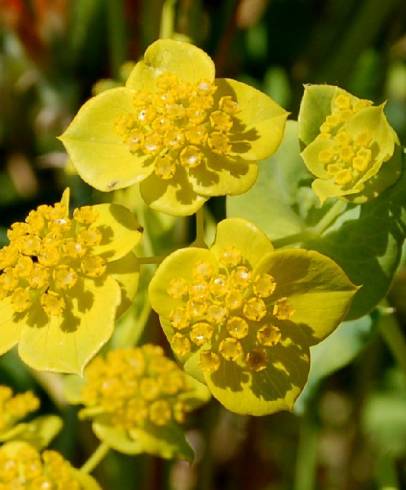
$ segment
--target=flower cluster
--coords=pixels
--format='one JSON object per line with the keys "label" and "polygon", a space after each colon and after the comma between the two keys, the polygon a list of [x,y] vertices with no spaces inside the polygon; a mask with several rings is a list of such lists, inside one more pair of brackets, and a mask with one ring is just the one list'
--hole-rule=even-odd
{"label": "flower cluster", "polygon": [[91,185],[103,191],[110,191],[138,183],[144,201],[154,209],[176,215],[188,215],[194,213],[211,196],[243,193],[254,184],[257,176],[257,161],[266,158],[275,152],[280,143],[288,114],[269,97],[248,85],[232,80],[214,78],[215,71],[213,62],[204,52],[191,44],[167,39],[157,41],[148,48],[142,61],[136,64],[125,86],[105,91],[88,101],[81,109],[61,138],[80,176]]}
{"label": "flower cluster", "polygon": [[184,301],[184,306],[177,306],[170,314],[170,324],[176,332],[172,339],[172,346],[175,353],[181,358],[207,344],[211,345],[211,349],[203,349],[200,353],[200,364],[203,371],[211,373],[220,369],[222,363],[233,362],[242,367],[255,372],[263,371],[269,363],[272,347],[281,341],[281,332],[277,324],[278,320],[289,320],[294,312],[286,297],[278,297],[277,284],[273,276],[267,273],[254,273],[251,266],[236,246],[230,245],[222,250],[218,259],[218,269],[215,271],[211,263],[206,261],[197,261],[192,268],[192,281],[187,281],[181,277],[172,278],[166,291],[171,298]]}
{"label": "flower cluster", "polygon": [[178,164],[187,169],[191,169],[205,165],[207,152],[211,151],[223,157],[232,151],[233,126],[236,127],[238,123],[236,117],[239,111],[238,104],[233,96],[226,95],[217,100],[213,99],[218,87],[212,82],[203,80],[193,83],[181,80],[174,74],[167,73],[159,76],[156,81],[156,88],[154,92],[143,90],[135,92],[132,106],[133,112],[122,116],[117,121],[116,129],[132,153],[140,157],[149,156],[154,157],[153,166],[155,174],[162,179],[167,180],[174,177]]}
{"label": "flower cluster", "polygon": [[48,450],[41,453],[29,443],[15,441],[8,443],[0,448],[0,490],[9,490],[25,489],[36,490],[96,490],[100,488],[92,478],[77,471],[56,451]]}
{"label": "flower cluster", "polygon": [[[371,101],[358,98],[339,88],[326,86],[311,86],[306,88],[299,120],[304,127],[307,122],[307,118],[315,117],[314,113],[306,114],[306,103],[307,93],[316,90],[320,91],[319,97],[328,94],[330,108],[328,113],[323,115],[317,136],[308,145],[302,153],[303,158],[310,171],[318,177],[313,183],[313,189],[322,201],[329,197],[341,196],[362,201],[370,197],[376,197],[381,190],[394,182],[399,176],[399,161],[396,157],[391,166],[388,161],[394,155],[397,136],[389,125],[383,111],[383,106],[373,106]],[[378,173],[384,164],[387,175],[383,178],[379,179]]]}
{"label": "flower cluster", "polygon": [[249,222],[239,219],[228,219],[219,223],[215,242],[209,250],[191,247],[174,252],[162,262],[150,284],[149,291],[152,306],[159,313],[162,325],[173,350],[189,373],[205,383],[216,398],[232,411],[259,415],[290,408],[305,384],[310,360],[309,346],[319,342],[337,326],[344,316],[356,289],[343,272],[332,260],[318,253],[301,250],[274,251],[268,238]]}
{"label": "flower cluster", "polygon": [[86,408],[81,412],[84,417],[96,414],[107,424],[129,430],[146,423],[151,423],[157,426],[163,426],[173,421],[180,423],[184,421],[186,413],[190,408],[185,400],[185,396],[190,391],[185,374],[177,366],[174,362],[164,356],[162,349],[158,346],[152,345],[145,345],[138,348],[121,349],[110,351],[105,358],[96,357],[85,370],[85,383],[82,390],[82,401]]}
{"label": "flower cluster", "polygon": [[187,375],[171,360],[164,355],[163,351],[159,346],[148,344],[140,347],[114,350],[107,353],[105,358],[98,356],[86,367],[84,382],[81,389],[80,400],[85,406],[80,413],[81,418],[92,418],[93,428],[99,438],[106,441],[110,446],[120,451],[133,454],[141,452],[148,452],[171,458],[174,454],[189,458],[190,450],[178,425],[184,422],[187,413],[207,400],[209,395],[205,388]]}
{"label": "flower cluster", "polygon": [[15,314],[25,314],[36,305],[48,317],[61,317],[67,307],[65,293],[72,290],[83,278],[98,279],[106,273],[107,260],[95,252],[103,239],[100,228],[90,226],[98,219],[98,214],[94,207],[86,206],[75,210],[72,218],[68,218],[68,209],[60,202],[53,206],[43,205],[30,212],[24,223],[14,223],[7,234],[10,241],[9,245],[0,250],[0,300],[8,299]]}
{"label": "flower cluster", "polygon": [[[126,208],[115,205],[84,206],[75,210],[72,217],[69,216],[68,192],[64,193],[62,201],[53,206],[43,205],[30,212],[25,222],[13,224],[7,233],[9,244],[0,250],[0,304],[2,308],[2,337],[0,341],[0,351],[5,352],[20,340],[19,350],[21,357],[34,368],[71,372],[80,371],[87,360],[110,337],[118,308],[127,307],[136,289],[138,277],[138,267],[135,256],[129,252],[139,240],[140,234],[136,220]],[[118,274],[117,270],[133,274],[131,279],[123,279],[124,273]],[[77,349],[77,340],[81,342],[81,350]],[[103,309],[103,316],[97,315]]]}
{"label": "flower cluster", "polygon": [[0,385],[0,433],[3,433],[12,428],[17,423],[31,413],[37,410],[40,404],[39,399],[30,391],[13,396],[12,390],[7,386]]}

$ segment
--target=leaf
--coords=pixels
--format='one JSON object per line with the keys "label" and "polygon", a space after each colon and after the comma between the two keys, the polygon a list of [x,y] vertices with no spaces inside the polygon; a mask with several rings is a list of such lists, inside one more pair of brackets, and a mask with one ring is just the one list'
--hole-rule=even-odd
{"label": "leaf", "polygon": [[384,451],[395,457],[403,457],[406,453],[406,397],[403,390],[400,392],[385,392],[373,395],[367,400],[364,410],[362,423],[365,433],[374,444],[378,451]]}
{"label": "leaf", "polygon": [[305,407],[322,380],[326,377],[350,363],[361,351],[369,341],[375,329],[376,324],[369,314],[357,320],[344,322],[322,342],[310,348],[311,360],[310,370],[307,383],[303,391],[295,404],[295,412],[301,415],[304,411]]}
{"label": "leaf", "polygon": [[110,426],[99,423],[93,423],[92,427],[97,437],[113,448],[120,452],[133,455],[143,453],[153,454],[168,459],[175,457],[179,457],[191,461],[193,460],[193,452],[186,440],[183,432],[179,427],[174,424],[161,427],[153,426],[151,423],[142,428],[133,429],[130,433],[122,429],[114,428]]}
{"label": "leaf", "polygon": [[283,141],[275,155],[259,164],[259,174],[256,184],[246,193],[240,196],[227,197],[227,216],[244,218],[255,224],[273,240],[300,233],[305,229],[305,224],[297,209],[296,201],[302,182],[311,178],[300,156],[300,151],[297,136],[297,123],[288,120]]}
{"label": "leaf", "polygon": [[369,312],[386,295],[400,261],[402,246],[405,238],[406,222],[406,171],[402,175],[396,184],[382,193],[379,198],[359,206],[349,208],[340,218],[335,225],[330,228],[320,237],[308,240],[303,244],[307,248],[317,250],[335,260],[345,271],[354,283],[362,286],[354,298],[350,311],[347,318],[352,319],[358,318]]}

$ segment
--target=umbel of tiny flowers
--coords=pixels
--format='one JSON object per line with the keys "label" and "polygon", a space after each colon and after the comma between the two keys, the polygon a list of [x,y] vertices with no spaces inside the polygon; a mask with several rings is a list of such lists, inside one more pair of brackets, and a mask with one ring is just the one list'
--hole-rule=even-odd
{"label": "umbel of tiny flowers", "polygon": [[40,451],[28,443],[23,441],[11,441],[0,447],[0,489],[5,490],[29,489],[36,490],[48,489],[69,490],[101,490],[99,486],[92,477],[77,470],[71,466],[69,462],[62,457],[58,452],[51,450]]}
{"label": "umbel of tiny flowers", "polygon": [[40,401],[30,390],[24,393],[13,395],[12,389],[7,386],[0,385],[0,442],[3,443],[13,440],[17,440],[29,442],[39,449],[46,447],[62,428],[62,422],[59,416],[51,415],[45,415],[37,417],[25,423],[21,421],[40,407]]}
{"label": "umbel of tiny flowers", "polygon": [[184,422],[187,414],[210,398],[210,394],[205,386],[184,373],[174,362],[165,356],[162,349],[158,346],[149,344],[139,347],[109,351],[105,358],[98,356],[86,368],[81,390],[74,398],[86,407],[79,412],[80,418],[90,418],[93,422],[93,429],[96,435],[109,446],[121,452],[129,454],[150,453],[166,458],[180,457],[189,460],[193,459],[193,452],[186,441],[180,425]]}
{"label": "umbel of tiny flowers", "polygon": [[69,190],[63,194],[62,200],[53,206],[43,205],[30,212],[24,223],[14,223],[7,233],[9,244],[0,250],[0,354],[4,353],[18,343],[19,354],[23,361],[35,369],[71,373],[81,373],[84,366],[89,360],[112,335],[115,320],[131,303],[136,291],[138,280],[138,262],[132,250],[139,240],[141,235],[136,218],[123,206],[107,204],[77,208],[69,217]]}
{"label": "umbel of tiny flowers", "polygon": [[360,203],[376,197],[399,178],[401,171],[401,151],[397,136],[384,115],[384,104],[375,107],[371,101],[357,98],[339,87],[325,85],[306,85],[299,114],[299,137],[306,146],[302,154],[305,163],[309,170],[317,177],[311,186],[322,203],[329,197],[340,197]]}
{"label": "umbel of tiny flowers", "polygon": [[288,113],[266,95],[243,83],[228,79],[215,79],[215,66],[205,52],[188,43],[166,39],[154,42],[145,52],[144,59],[136,64],[128,79],[126,86],[105,91],[85,103],[61,138],[78,173],[90,185],[102,191],[109,191],[140,183],[141,194],[146,203],[156,210],[175,215],[191,215],[211,196],[240,194],[248,190],[257,178],[257,161],[266,158],[275,152],[281,141]]}
{"label": "umbel of tiny flowers", "polygon": [[243,414],[262,415],[285,409],[292,409],[294,401],[303,388],[308,374],[310,358],[309,347],[325,338],[345,316],[356,288],[341,269],[330,259],[316,252],[298,249],[274,251],[270,240],[250,222],[240,219],[227,219],[219,223],[215,241],[210,249],[192,247],[178,250],[166,258],[160,265],[150,284],[149,293],[152,306],[158,313],[163,327],[173,350],[189,373],[206,384],[214,396],[229,410]]}

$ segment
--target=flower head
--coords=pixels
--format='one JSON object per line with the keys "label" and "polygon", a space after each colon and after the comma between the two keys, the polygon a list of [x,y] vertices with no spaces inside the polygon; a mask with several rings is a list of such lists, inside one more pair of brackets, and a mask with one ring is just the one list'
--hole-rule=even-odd
{"label": "flower head", "polygon": [[155,209],[177,215],[193,214],[210,196],[244,193],[255,182],[257,174],[257,161],[266,158],[276,150],[282,138],[287,113],[266,95],[245,84],[230,79],[214,79],[214,63],[202,50],[190,44],[171,40],[158,40],[148,48],[143,59],[134,67],[125,87],[108,90],[93,98],[84,105],[61,138],[80,176],[91,185],[103,191],[115,190],[139,182],[141,193],[146,203]]}
{"label": "flower head", "polygon": [[[300,130],[305,136],[307,146],[302,153],[306,166],[317,178],[313,183],[313,189],[322,202],[329,197],[343,197],[361,202],[376,196],[387,187],[395,182],[400,174],[400,152],[395,146],[398,142],[397,136],[388,123],[383,111],[384,105],[373,106],[371,101],[358,98],[339,88],[325,85],[306,87],[299,118]],[[327,109],[322,113],[315,110],[310,101],[316,97],[324,102],[318,105]],[[307,132],[307,127],[318,127],[316,134]]]}
{"label": "flower head", "polygon": [[151,282],[149,291],[152,306],[159,313],[162,324],[174,352],[184,364],[186,371],[205,382],[214,396],[231,411],[260,415],[291,407],[305,383],[309,365],[309,346],[320,341],[336,327],[345,314],[356,288],[332,260],[316,252],[297,250],[273,251],[270,241],[252,223],[239,219],[226,219],[219,224],[216,241],[210,249],[188,248],[173,253],[162,262]]}
{"label": "flower head", "polygon": [[43,205],[30,212],[24,223],[14,223],[8,231],[9,244],[0,250],[0,291],[1,329],[0,352],[5,352],[19,341],[19,354],[25,362],[34,368],[66,372],[80,372],[84,365],[89,359],[111,335],[116,315],[129,305],[130,299],[135,293],[138,277],[138,264],[131,250],[141,237],[135,218],[122,206],[105,204],[78,208],[69,216],[68,195],[66,191],[61,201],[52,206]]}
{"label": "flower head", "polygon": [[188,376],[171,360],[164,356],[162,349],[158,346],[148,344],[141,347],[114,350],[109,352],[105,358],[99,356],[94,359],[85,370],[85,380],[81,390],[80,398],[85,407],[80,413],[81,417],[93,419],[96,434],[117,450],[130,453],[147,452],[158,454],[164,457],[170,457],[174,454],[190,457],[190,449],[184,440],[178,424],[183,423],[188,412],[208,399],[208,391]]}
{"label": "flower head", "polygon": [[31,413],[37,410],[40,404],[39,399],[30,391],[13,396],[13,392],[8,386],[0,385],[0,435],[11,429],[14,425]]}
{"label": "flower head", "polygon": [[25,442],[17,441],[4,444],[0,449],[0,489],[5,490],[28,489],[36,490],[55,489],[84,490],[96,490],[100,489],[95,480],[91,477],[74,469],[58,452],[51,450],[47,450],[41,453],[33,446]]}

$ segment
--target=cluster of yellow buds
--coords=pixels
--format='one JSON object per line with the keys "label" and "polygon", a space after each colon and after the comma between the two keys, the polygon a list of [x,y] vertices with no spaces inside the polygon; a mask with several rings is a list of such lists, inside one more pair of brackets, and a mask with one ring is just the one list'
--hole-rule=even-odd
{"label": "cluster of yellow buds", "polygon": [[332,112],[320,126],[320,139],[332,139],[334,144],[330,147],[319,152],[319,161],[324,164],[327,173],[333,177],[335,184],[344,187],[352,186],[356,183],[357,179],[363,176],[367,170],[374,157],[374,153],[377,149],[373,147],[373,138],[369,131],[365,130],[355,135],[351,134],[342,126],[357,113],[363,109],[372,105],[371,101],[357,98],[345,93],[341,93],[334,98],[332,106]]}
{"label": "cluster of yellow buds", "polygon": [[141,427],[148,422],[158,426],[164,426],[172,421],[183,422],[188,408],[186,400],[187,395],[190,390],[184,372],[172,361],[166,357],[160,347],[148,344],[141,347],[115,350],[108,353],[105,359],[100,356],[96,357],[85,370],[85,383],[82,389],[81,398],[86,408],[82,410],[81,417],[100,417],[104,424],[129,430]]}
{"label": "cluster of yellow buds", "polygon": [[13,396],[13,392],[8,386],[0,385],[0,432],[4,432],[13,427],[18,422],[32,412],[36,411],[40,405],[39,399],[30,391]]}
{"label": "cluster of yellow buds", "polygon": [[8,443],[0,448],[0,490],[17,490],[21,489],[38,490],[85,490],[86,486],[81,483],[77,472],[72,467],[58,452],[50,450],[45,451],[41,454],[36,448],[27,443],[18,441]]}
{"label": "cluster of yellow buds", "polygon": [[178,163],[188,170],[203,165],[208,151],[221,155],[230,154],[233,142],[233,128],[236,124],[235,114],[239,112],[239,106],[232,96],[226,95],[216,98],[216,85],[212,82],[205,80],[192,83],[179,79],[175,74],[165,73],[156,78],[156,91],[138,90],[133,98],[132,112],[124,115],[116,120],[116,129],[133,154],[153,158],[155,174],[163,179],[171,179],[175,175]]}
{"label": "cluster of yellow buds", "polygon": [[62,315],[67,305],[64,296],[67,291],[80,286],[80,278],[98,278],[103,275],[106,269],[105,260],[99,255],[93,255],[93,248],[103,241],[103,231],[92,225],[97,217],[97,212],[89,205],[74,210],[73,218],[69,218],[68,207],[61,202],[53,206],[41,205],[35,210],[31,211],[24,222],[14,223],[7,233],[10,243],[0,250],[0,301],[8,298],[15,314],[25,314],[30,308],[38,306],[49,317]]}
{"label": "cluster of yellow buds", "polygon": [[[262,371],[269,363],[269,350],[281,340],[281,333],[277,323],[281,320],[288,320],[294,313],[286,297],[279,297],[275,279],[268,273],[255,274],[236,246],[229,246],[223,249],[219,262],[219,270],[215,272],[209,262],[197,261],[192,272],[192,282],[182,278],[173,278],[166,289],[169,296],[183,302],[183,306],[175,307],[170,316],[171,325],[176,332],[172,338],[171,345],[177,355],[183,357],[203,346],[200,362],[202,370],[208,373],[216,372],[223,362],[233,362],[254,372]],[[211,349],[204,349],[204,344],[210,344]]]}

